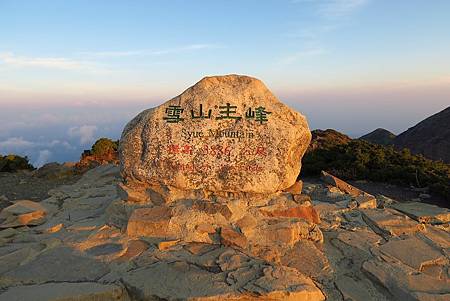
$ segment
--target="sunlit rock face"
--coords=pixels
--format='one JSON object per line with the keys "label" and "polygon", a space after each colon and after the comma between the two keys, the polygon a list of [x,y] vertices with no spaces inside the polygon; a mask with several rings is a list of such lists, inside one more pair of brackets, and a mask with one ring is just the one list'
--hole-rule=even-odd
{"label": "sunlit rock face", "polygon": [[155,108],[145,110],[128,123],[122,134],[119,151],[122,175],[126,183],[133,183],[169,186],[185,190],[204,190],[214,192],[238,192],[271,193],[285,189],[293,185],[300,171],[302,157],[312,138],[305,117],[282,103],[274,96],[260,80],[246,76],[228,75],[222,76],[206,77],[180,95]]}
{"label": "sunlit rock face", "polygon": [[321,183],[317,178],[304,182],[301,190],[298,183],[288,191],[269,194],[216,196],[210,199],[191,197],[171,201],[154,191],[143,199],[139,193],[127,190],[132,199],[124,199],[118,194],[117,185],[122,185],[119,168],[113,165],[103,165],[88,171],[70,185],[62,185],[47,192],[50,197],[39,202],[17,200],[0,212],[0,282],[2,286],[0,300],[120,300],[253,300],[257,301],[278,300],[450,300],[449,275],[449,210],[421,202],[399,202],[384,196],[376,196],[377,207],[367,206],[372,201],[360,198],[369,194],[328,173]]}

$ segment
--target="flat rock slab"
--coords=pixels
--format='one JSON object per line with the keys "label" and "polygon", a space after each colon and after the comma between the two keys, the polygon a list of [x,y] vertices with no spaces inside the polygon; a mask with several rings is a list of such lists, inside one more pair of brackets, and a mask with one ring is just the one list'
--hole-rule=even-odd
{"label": "flat rock slab", "polygon": [[169,236],[169,223],[172,216],[170,207],[161,206],[150,208],[143,208],[135,209],[128,220],[127,231],[128,236],[132,237],[143,236],[166,238]]}
{"label": "flat rock slab", "polygon": [[368,253],[372,247],[377,246],[383,238],[380,236],[368,229],[368,230],[351,231],[347,231],[339,233],[337,237],[339,240],[348,245],[361,250]]}
{"label": "flat rock slab", "polygon": [[395,300],[400,300],[439,301],[450,300],[450,286],[448,281],[434,278],[422,273],[416,273],[411,269],[405,269],[398,264],[375,260],[371,260],[364,262],[362,269],[375,279],[393,295]]}
{"label": "flat rock slab", "polygon": [[301,218],[317,224],[321,223],[319,215],[313,206],[309,205],[310,206],[298,206],[287,208],[280,209],[268,210],[261,209],[261,213],[267,216],[274,217],[286,217]]}
{"label": "flat rock slab", "polygon": [[12,205],[5,208],[0,212],[0,220],[3,220],[2,224],[0,224],[0,228],[6,228],[30,225],[39,225],[45,222],[45,217],[47,212],[46,208],[39,203],[33,201],[27,200],[21,200],[16,202]]}
{"label": "flat rock slab", "polygon": [[305,241],[303,240],[296,243],[293,248],[288,251],[281,259],[281,263],[286,266],[292,267],[296,269],[303,274],[309,277],[313,277],[315,279],[321,276],[329,275],[331,271],[329,263],[325,255],[316,247],[314,243],[310,241]]}
{"label": "flat rock slab", "polygon": [[[128,273],[122,278],[123,282],[132,295],[143,300],[151,299],[178,300],[254,300],[324,300],[323,294],[310,279],[298,273],[295,269],[267,267],[261,269],[241,268],[228,274],[228,277],[238,277],[232,282],[227,279],[227,273],[213,273],[185,262],[177,262],[171,263],[160,262]],[[246,281],[238,281],[242,276]]]}
{"label": "flat rock slab", "polygon": [[316,242],[323,242],[323,235],[318,226],[301,219],[291,218],[293,219],[276,218],[266,219],[259,222],[254,231],[248,233],[247,237],[249,241],[250,245],[264,249],[274,250],[277,249],[282,252],[294,246],[299,240],[310,240]]}
{"label": "flat rock slab", "polygon": [[36,202],[28,200],[19,200],[21,201],[17,201],[12,205],[3,209],[4,211],[2,212],[7,212],[11,214],[18,215],[26,214],[31,213],[37,211],[45,211],[45,209],[43,206]]}
{"label": "flat rock slab", "polygon": [[13,287],[9,288],[6,292],[0,294],[0,301],[81,301],[113,301],[115,300],[126,301],[130,300],[125,290],[121,286],[110,284],[102,284],[90,282],[72,283],[63,283],[49,283],[37,285],[33,285]]}
{"label": "flat rock slab", "polygon": [[121,261],[123,261],[122,262],[131,260],[132,259],[137,256],[138,256],[149,248],[148,244],[146,242],[139,240],[132,240],[128,242],[128,244],[125,253],[116,260]]}
{"label": "flat rock slab", "polygon": [[120,252],[123,250],[123,246],[121,244],[115,243],[105,243],[107,244],[103,244],[92,247],[84,251],[88,254],[94,256],[99,256],[108,255]]}
{"label": "flat rock slab", "polygon": [[373,196],[369,194],[365,194],[355,197],[354,199],[357,203],[358,204],[358,208],[365,209],[373,209],[377,208],[377,199]]}
{"label": "flat rock slab", "polygon": [[95,281],[110,271],[107,265],[99,261],[76,254],[71,248],[65,247],[59,247],[50,250],[40,255],[30,262],[19,266],[15,269],[3,274],[0,278],[3,282],[7,282],[29,284],[37,284],[51,281],[60,282],[74,282]]}
{"label": "flat rock slab", "polygon": [[241,233],[234,230],[230,228],[222,228],[220,233],[221,237],[221,243],[226,246],[234,246],[240,248],[246,248],[247,244],[247,238]]}
{"label": "flat rock slab", "polygon": [[360,301],[358,300],[371,300],[372,296],[367,289],[359,279],[356,280],[348,276],[342,275],[336,281],[336,285],[339,290],[343,296],[345,300]]}
{"label": "flat rock slab", "polygon": [[375,232],[386,237],[390,235],[394,236],[398,236],[404,234],[412,234],[424,230],[424,226],[418,223],[407,216],[393,209],[387,208],[385,209],[367,209],[361,210],[363,219],[372,229]]}
{"label": "flat rock slab", "polygon": [[0,275],[17,267],[23,262],[32,257],[38,254],[43,248],[37,244],[30,246],[24,246],[10,245],[9,251],[11,251],[7,254],[0,256]]}
{"label": "flat rock slab", "polygon": [[186,300],[190,298],[205,296],[215,296],[228,294],[233,292],[225,282],[224,274],[215,274],[183,262],[176,262],[171,264],[163,262],[159,262],[151,266],[141,268],[124,275],[123,281],[126,286],[132,293],[142,299],[153,297],[169,300]]}
{"label": "flat rock slab", "polygon": [[421,272],[425,266],[440,264],[445,264],[447,260],[445,258],[442,253],[430,246],[422,240],[418,238],[414,237],[407,237],[406,239],[396,240],[391,240],[385,244],[379,247],[380,251],[385,254],[391,256],[412,267]]}
{"label": "flat rock slab", "polygon": [[341,191],[355,197],[360,196],[366,195],[366,193],[333,175],[322,170],[321,174],[321,178],[324,182],[337,188]]}
{"label": "flat rock slab", "polygon": [[426,225],[426,231],[423,233],[424,237],[430,241],[436,246],[443,249],[445,251],[450,255],[450,234],[449,232],[430,225]]}
{"label": "flat rock slab", "polygon": [[216,192],[238,192],[271,193],[289,188],[294,184],[301,168],[301,159],[309,144],[311,136],[305,117],[282,103],[269,91],[261,81],[247,76],[229,75],[223,76],[206,77],[180,95],[155,108],[144,111],[127,124],[122,134],[119,150],[122,174],[126,183],[159,184],[189,190],[199,189]]}
{"label": "flat rock slab", "polygon": [[429,223],[433,224],[448,223],[450,222],[450,210],[446,208],[442,208],[434,205],[418,202],[410,202],[406,203],[395,203],[390,206],[397,210],[422,223]]}

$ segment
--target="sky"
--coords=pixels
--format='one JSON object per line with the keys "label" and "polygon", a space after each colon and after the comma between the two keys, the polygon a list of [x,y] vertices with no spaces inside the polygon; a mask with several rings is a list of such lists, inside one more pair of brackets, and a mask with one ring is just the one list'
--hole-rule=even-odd
{"label": "sky", "polygon": [[0,0],[0,154],[14,153],[27,156],[36,167],[51,161],[77,161],[83,149],[88,149],[98,137],[118,139],[125,124],[142,110],[156,106],[179,94],[205,76],[227,74],[244,74],[260,78],[279,99],[306,116],[311,129],[333,128],[354,137],[358,137],[379,127],[383,127],[397,134],[450,105],[450,0],[421,1],[417,0],[187,0],[138,1],[100,0],[50,1]]}

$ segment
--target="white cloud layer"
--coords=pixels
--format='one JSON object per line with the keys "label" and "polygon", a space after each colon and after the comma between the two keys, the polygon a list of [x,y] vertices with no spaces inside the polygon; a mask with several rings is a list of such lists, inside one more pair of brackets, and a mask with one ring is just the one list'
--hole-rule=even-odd
{"label": "white cloud layer", "polygon": [[216,44],[211,44],[205,43],[203,44],[193,44],[171,48],[156,50],[145,49],[137,50],[113,51],[91,52],[81,52],[80,55],[90,56],[100,58],[127,57],[134,56],[151,56],[171,54],[193,51],[220,48],[220,46]]}
{"label": "white cloud layer", "polygon": [[330,1],[324,1],[319,7],[319,14],[325,17],[341,17],[352,13],[365,5],[370,1],[366,0],[332,0]]}
{"label": "white cloud layer", "polygon": [[310,49],[302,50],[294,53],[285,57],[280,60],[280,63],[285,64],[290,64],[307,57],[310,57],[317,56],[325,54],[325,50],[321,48],[312,48]]}
{"label": "white cloud layer", "polygon": [[73,149],[75,148],[66,141],[63,141],[56,139],[48,143],[48,146],[51,147],[62,146],[66,149]]}
{"label": "white cloud layer", "polygon": [[55,139],[48,142],[36,141],[37,142],[27,140],[22,137],[10,137],[5,140],[0,141],[0,154],[6,154],[10,152],[30,149],[33,148],[52,148],[59,147],[68,150],[72,150],[76,148],[69,143],[69,142],[61,140]]}
{"label": "white cloud layer", "polygon": [[292,0],[291,3],[296,4],[313,4],[317,5],[317,11],[320,16],[327,18],[331,18],[342,17],[351,13],[367,4],[370,0]]}
{"label": "white cloud layer", "polygon": [[68,133],[69,136],[73,138],[79,138],[81,146],[82,145],[84,145],[94,141],[94,133],[98,130],[97,126],[91,125],[83,125],[81,126],[77,126],[69,128]]}
{"label": "white cloud layer", "polygon": [[101,71],[94,63],[85,61],[80,61],[72,59],[60,57],[36,57],[18,56],[11,52],[0,52],[0,63],[10,66],[17,67],[22,67],[45,68],[49,69],[72,70],[90,71],[94,72]]}
{"label": "white cloud layer", "polygon": [[0,141],[0,153],[5,153],[9,150],[21,149],[33,147],[35,143],[26,140],[21,137],[11,137],[3,141]]}
{"label": "white cloud layer", "polygon": [[46,149],[44,150],[39,151],[39,155],[37,160],[33,163],[34,166],[38,168],[43,166],[44,164],[48,163],[50,159],[52,154],[49,150]]}

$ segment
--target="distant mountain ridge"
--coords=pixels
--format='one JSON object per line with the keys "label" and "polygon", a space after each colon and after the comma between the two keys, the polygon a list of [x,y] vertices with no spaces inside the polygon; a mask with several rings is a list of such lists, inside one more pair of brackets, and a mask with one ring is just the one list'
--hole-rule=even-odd
{"label": "distant mountain ridge", "polygon": [[423,156],[414,155],[407,151],[401,151],[390,145],[382,145],[369,142],[362,139],[353,139],[337,131],[328,129],[329,130],[312,130],[312,140],[308,149],[302,160],[301,176],[308,177],[318,177],[323,170],[345,180],[363,180],[384,183],[392,183],[406,187],[426,188],[431,192],[450,200],[450,164],[443,163]]}
{"label": "distant mountain ridge", "polygon": [[379,128],[365,135],[360,137],[359,139],[365,140],[372,143],[383,145],[391,145],[394,143],[394,139],[396,138],[395,134],[387,130],[382,128]]}
{"label": "distant mountain ridge", "polygon": [[406,148],[410,149],[413,154],[421,154],[433,160],[441,160],[447,163],[450,163],[450,106],[445,109],[429,117],[418,123],[418,124],[397,136],[394,140],[394,144],[395,148],[400,149]]}

